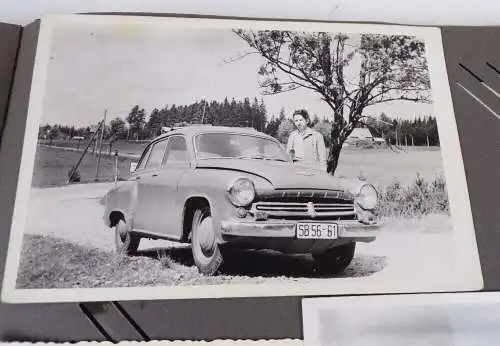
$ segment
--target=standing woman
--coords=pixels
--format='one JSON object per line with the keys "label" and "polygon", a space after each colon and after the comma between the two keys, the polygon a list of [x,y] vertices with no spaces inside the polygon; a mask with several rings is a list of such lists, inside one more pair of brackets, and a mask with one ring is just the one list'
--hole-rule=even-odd
{"label": "standing woman", "polygon": [[304,109],[294,111],[293,120],[296,129],[290,134],[287,145],[287,151],[291,154],[293,161],[305,165],[322,170],[326,172],[327,168],[326,161],[326,149],[323,137],[320,133],[309,127],[310,123],[310,118],[308,112]]}

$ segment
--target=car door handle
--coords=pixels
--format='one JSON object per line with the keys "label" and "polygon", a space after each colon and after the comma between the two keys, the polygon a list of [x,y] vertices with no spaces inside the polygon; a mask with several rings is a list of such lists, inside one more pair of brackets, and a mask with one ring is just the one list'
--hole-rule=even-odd
{"label": "car door handle", "polygon": [[141,178],[142,177],[138,176],[134,179],[136,180],[140,180]]}
{"label": "car door handle", "polygon": [[159,175],[157,174],[152,174],[152,177],[157,177]]}

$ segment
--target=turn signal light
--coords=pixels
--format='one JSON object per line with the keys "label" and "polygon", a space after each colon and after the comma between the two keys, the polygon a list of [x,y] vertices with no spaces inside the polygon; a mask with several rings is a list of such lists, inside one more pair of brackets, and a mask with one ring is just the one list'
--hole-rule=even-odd
{"label": "turn signal light", "polygon": [[236,213],[237,217],[241,218],[245,218],[247,215],[247,210],[244,208],[241,207],[236,209]]}

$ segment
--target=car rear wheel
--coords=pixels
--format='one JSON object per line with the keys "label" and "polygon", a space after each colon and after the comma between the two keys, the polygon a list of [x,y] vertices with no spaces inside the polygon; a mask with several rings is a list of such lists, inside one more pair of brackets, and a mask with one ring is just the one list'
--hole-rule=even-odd
{"label": "car rear wheel", "polygon": [[134,253],[137,251],[140,241],[140,237],[137,235],[131,232],[130,228],[123,219],[120,219],[115,227],[115,243],[116,249],[118,253],[123,254],[129,255]]}
{"label": "car rear wheel", "polygon": [[337,275],[342,273],[347,267],[351,262],[354,256],[356,244],[355,241],[347,244],[341,245],[330,249],[325,252],[317,254],[313,254],[313,257],[317,271],[321,274],[330,274]]}
{"label": "car rear wheel", "polygon": [[206,275],[214,275],[219,269],[222,264],[223,260],[221,251],[216,241],[215,232],[213,225],[213,221],[209,207],[205,206],[195,211],[193,217],[191,243],[193,257],[194,261],[200,272]]}

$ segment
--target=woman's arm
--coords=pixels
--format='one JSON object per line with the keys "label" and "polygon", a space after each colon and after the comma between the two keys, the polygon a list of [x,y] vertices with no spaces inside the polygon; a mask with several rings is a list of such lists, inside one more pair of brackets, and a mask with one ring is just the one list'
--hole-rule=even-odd
{"label": "woman's arm", "polygon": [[287,151],[291,156],[292,160],[296,159],[295,158],[294,141],[294,132],[291,132],[288,138],[287,145]]}

